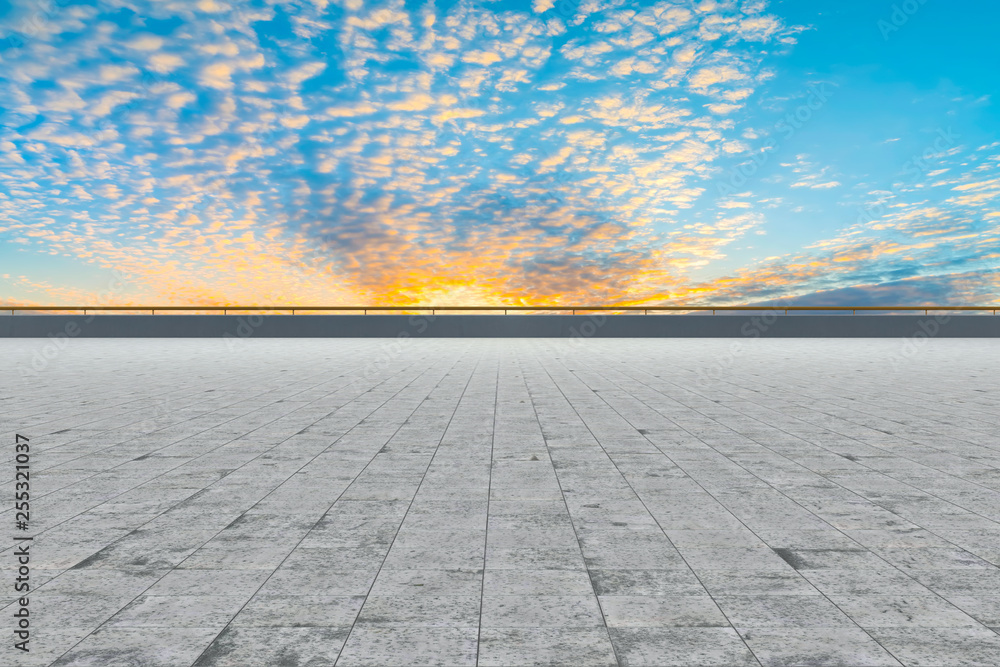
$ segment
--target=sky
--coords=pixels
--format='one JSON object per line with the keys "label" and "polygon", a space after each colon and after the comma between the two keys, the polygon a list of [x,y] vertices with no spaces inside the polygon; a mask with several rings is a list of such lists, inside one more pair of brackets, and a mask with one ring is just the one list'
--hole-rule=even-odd
{"label": "sky", "polygon": [[969,0],[781,0],[630,2],[615,0],[100,0],[0,0],[0,304],[21,305],[734,305],[768,303],[812,305],[997,305],[1000,301],[1000,118],[997,108],[1000,4]]}

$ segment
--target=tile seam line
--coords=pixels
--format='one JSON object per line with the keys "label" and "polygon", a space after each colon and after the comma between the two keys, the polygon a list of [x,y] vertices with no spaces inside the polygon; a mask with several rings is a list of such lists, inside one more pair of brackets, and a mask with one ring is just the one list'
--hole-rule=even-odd
{"label": "tile seam line", "polygon": [[495,381],[493,415],[490,443],[490,472],[487,487],[486,520],[486,525],[484,533],[483,552],[483,574],[481,580],[480,600],[476,647],[476,667],[479,665],[482,642],[483,618],[483,606],[485,595],[485,586],[487,559],[489,539],[489,520],[492,486],[492,476],[494,464],[494,455],[497,421],[497,416],[500,388],[500,373],[503,366],[503,349],[497,351],[496,358],[497,369]]}
{"label": "tile seam line", "polygon": [[[63,465],[84,459],[90,456],[111,450],[122,445],[128,444],[145,436],[156,433],[164,428],[168,428],[173,425],[143,433],[139,436],[117,443],[108,446],[63,462],[51,467],[43,469],[47,472],[52,471],[58,471]],[[197,437],[219,426],[229,424],[240,419],[248,414],[252,414],[255,410],[251,410],[243,414],[222,422],[216,425],[202,430],[184,437],[179,440],[169,443],[157,448],[151,450],[144,455],[152,454],[174,446],[188,439]],[[112,471],[133,461],[132,459],[95,473],[77,480],[71,483],[40,496],[37,498],[44,498],[49,496],[54,493],[70,488],[74,485],[90,480],[108,471]],[[189,460],[173,468],[166,470],[162,473],[145,481],[140,484],[125,491],[117,495],[122,495],[135,489],[144,484],[159,478],[164,474],[171,472],[190,462]],[[274,422],[284,418],[305,406],[293,410],[290,412],[276,417],[270,421],[258,426],[244,435],[246,435],[274,423]],[[229,445],[242,435],[225,442],[191,460],[193,461],[205,455],[210,454],[219,448]],[[74,443],[64,443],[66,444],[44,450],[45,453],[51,452]],[[239,403],[239,401],[219,408],[208,413],[203,414],[210,415],[218,411]],[[100,503],[93,507],[98,507],[119,496],[114,497]],[[342,385],[341,390],[349,387],[353,382]],[[60,524],[55,524],[49,528],[53,528],[65,522],[60,522]],[[302,390],[305,392],[314,387]],[[184,420],[176,423],[183,424]],[[324,383],[322,383],[314,386],[320,386]]]}
{"label": "tile seam line", "polygon": [[[762,382],[761,384],[769,390],[789,395],[803,397],[810,400],[840,407],[847,407],[840,406],[810,392],[815,390],[815,385],[809,386],[798,384],[787,387]],[[894,404],[893,409],[897,414],[922,420],[928,420],[926,414],[915,414],[908,412],[903,408],[911,407],[901,395],[887,387],[876,387],[869,390],[872,395],[884,396]],[[966,414],[971,420],[984,423],[983,428],[973,428],[960,426],[956,427],[975,436],[990,436],[989,423],[984,419],[993,415],[986,410],[975,410],[982,415],[978,417]],[[937,396],[930,394],[923,394],[923,399],[932,403]],[[859,413],[877,417],[877,414],[868,413],[859,409]],[[966,440],[956,439],[971,444],[979,444]],[[823,387],[829,390],[829,385],[824,383]],[[721,378],[715,382],[727,382]],[[930,412],[942,412],[937,409]],[[869,394],[862,398],[870,398]],[[808,405],[803,407],[811,409]],[[865,388],[873,386],[869,384]],[[857,401],[863,405],[862,401]]]}
{"label": "tile seam line", "polygon": [[[962,443],[978,446],[985,446],[967,439],[970,434],[982,437],[989,436],[988,424],[981,429],[977,429],[941,422],[926,415],[939,411],[932,409],[923,414],[915,414],[905,411],[903,407],[910,407],[905,401],[889,397],[889,400],[894,404],[892,408],[894,416],[910,418],[940,426],[943,425],[964,431],[963,438],[959,438],[943,433],[930,432],[935,435],[944,435]],[[805,387],[796,387],[801,393],[797,394],[790,389],[764,385],[771,389],[793,396],[804,397],[810,400],[839,408],[847,408],[848,406],[830,402],[829,399],[808,395]],[[860,404],[855,408],[851,406],[856,413],[886,420],[900,426],[910,426],[900,421],[864,410],[866,403],[861,400],[852,402]],[[801,407],[829,416],[839,419],[846,419],[838,415],[816,409],[812,406],[802,405]],[[969,417],[977,421],[987,422],[982,419]],[[928,402],[933,401],[933,397],[927,397]],[[858,426],[867,426],[862,423]],[[924,425],[920,428],[929,428]]]}
{"label": "tile seam line", "polygon": [[[372,456],[372,457],[358,473],[349,485],[343,490],[314,524],[312,528],[305,532],[302,537],[275,568],[271,572],[254,592],[226,624],[205,647],[194,660],[191,664],[195,667],[199,661],[219,637],[231,626],[233,622],[249,603],[266,584],[288,558],[314,529],[326,514],[343,496],[350,488],[359,476],[368,468],[378,455],[378,450]],[[377,406],[368,414],[369,416],[387,404],[393,399],[423,377],[432,368],[428,366],[409,382],[401,387]],[[327,451],[345,436],[358,427],[365,418],[362,418],[350,429],[340,436],[330,445],[310,459],[311,460],[299,468],[300,471],[321,455]],[[402,373],[416,365],[415,361],[398,372],[386,378],[383,382],[387,381],[402,374]],[[394,436],[405,423],[404,419],[393,433]],[[410,413],[415,412],[420,404],[418,403]],[[255,503],[251,508],[259,504],[264,498]],[[278,487],[277,487],[267,494],[273,493]],[[388,442],[393,436],[391,435],[386,441]]]}
{"label": "tile seam line", "polygon": [[[238,374],[244,377],[248,376],[251,378],[266,377],[272,372],[265,370],[258,373],[246,373]],[[127,405],[134,402],[142,399],[135,399],[131,401],[127,401],[123,402],[111,407],[117,407],[121,405]],[[256,396],[262,395],[276,391],[276,389],[272,389],[262,392]],[[70,417],[75,416],[86,415],[87,411],[76,413],[74,415],[70,415]],[[302,380],[297,381],[298,384],[314,376],[313,374]],[[60,420],[49,420],[46,422],[42,422],[42,424]],[[246,382],[248,381],[240,379],[239,382]],[[71,389],[75,387],[81,385],[74,385]],[[37,414],[45,414],[43,413],[34,413]],[[107,407],[102,409],[108,409]],[[65,417],[61,418],[65,420]]]}
{"label": "tile seam line", "polygon": [[[770,387],[777,392],[768,395],[775,396],[780,400],[784,400],[807,412],[820,416],[828,417],[847,425],[885,433],[875,428],[831,412],[798,402],[795,393],[776,387]],[[929,435],[943,437],[964,445],[983,448],[1000,454],[1000,449],[993,448],[976,442],[928,429]],[[901,427],[906,427],[910,425],[863,410],[864,403],[861,403],[856,412],[862,415],[884,420]],[[898,436],[894,434],[888,434],[916,445],[927,447],[934,449],[940,452],[947,453],[937,447],[905,437]],[[770,409],[758,403],[748,396],[727,392],[736,397],[741,401],[755,404],[764,409]],[[842,433],[831,426],[817,426],[856,441],[858,439],[854,436]],[[816,397],[816,402],[839,408],[847,408]],[[721,381],[722,384],[742,388],[739,384],[728,381]],[[793,416],[792,418],[809,424],[816,425],[811,422],[800,417]],[[966,460],[973,461],[970,457],[952,454],[953,455]],[[950,426],[943,422],[937,422],[933,420],[928,420],[935,424]],[[900,413],[908,416],[920,418],[916,415],[907,415],[907,413]],[[918,427],[927,429],[926,425]]]}
{"label": "tile seam line", "polygon": [[[248,400],[252,400],[261,396],[271,393],[272,390],[260,392],[249,398],[244,398],[221,406],[214,409],[210,411],[196,416],[198,418],[200,418],[231,407],[239,404]],[[77,439],[43,450],[46,452],[53,452],[63,447],[69,446],[78,443],[82,441],[82,439]],[[115,443],[96,451],[105,451],[113,448],[120,445],[132,442],[135,438],[129,438],[120,442]],[[50,468],[46,468],[46,470],[51,470],[56,469],[60,466],[70,462],[74,460],[77,460],[83,456],[72,459],[68,460],[70,461],[65,461]],[[155,395],[154,398],[160,397],[170,393],[174,393],[179,390],[175,389]],[[177,424],[171,424],[166,427],[162,427],[158,429],[154,429],[151,433],[155,433]],[[262,373],[251,376],[256,377],[266,376],[268,372],[262,372]],[[125,425],[123,426],[128,426],[145,420],[138,420]],[[236,417],[221,423],[228,423],[240,417]],[[138,409],[130,410],[129,413],[139,412],[141,408]],[[127,405],[127,404],[135,401],[127,401],[118,405]],[[84,426],[87,424],[93,423],[93,421],[87,422],[77,426]],[[315,377],[315,373],[314,375],[307,376],[306,380]],[[88,413],[78,413],[85,416]],[[347,374],[339,376],[342,377],[347,377]],[[136,399],[136,401],[140,400],[145,400],[143,399]],[[305,389],[301,391],[306,391],[309,389]],[[113,429],[104,429],[107,430],[115,430]],[[147,435],[147,433],[143,433],[143,435]],[[113,427],[116,428],[122,428],[120,427]],[[183,422],[177,422],[180,423],[185,423]],[[205,432],[202,431],[198,433]],[[244,380],[240,380],[241,382]]]}
{"label": "tile seam line", "polygon": [[[727,620],[732,628],[746,648],[758,663],[758,664],[763,665],[761,659],[753,650],[749,645],[746,640],[741,633],[737,630],[735,626],[730,619],[728,614],[724,611],[715,599],[702,582],[701,577],[691,568],[686,559],[681,552],[675,545],[674,547],[678,554],[689,568],[708,593],[719,610]],[[823,593],[812,584],[808,579],[801,575],[799,575],[800,577],[816,590],[818,594],[828,601],[828,602],[839,610],[846,617],[859,629],[861,630],[880,646],[890,656],[898,662],[900,666],[905,665],[905,664],[898,660],[898,658],[889,651],[883,646],[863,628],[851,617],[838,606]],[[660,452],[665,458],[676,466],[681,470],[684,471],[684,467],[679,464],[672,459],[666,454],[654,443],[648,439],[645,434],[640,434],[648,442]],[[600,400],[611,410],[616,414],[624,421],[630,425],[633,429],[635,428],[631,421],[626,418],[620,414],[616,408],[608,403],[604,398],[599,396]],[[717,502],[719,502],[722,507],[725,507],[725,505],[716,499],[714,495],[706,489],[693,477],[691,477],[685,470],[685,474],[697,484],[704,491]],[[750,528],[737,516],[733,515],[744,527],[756,537],[761,540],[762,543],[766,544],[766,542],[759,537],[755,531]],[[658,519],[650,513],[650,515],[656,523],[660,529],[666,539],[673,545],[673,543],[670,539],[666,532],[662,527]],[[626,482],[633,491],[637,498],[644,508],[646,507],[645,501],[637,494],[629,481],[622,475]],[[581,379],[572,375],[574,374],[567,369],[566,370],[569,376],[572,377],[589,389],[589,385],[588,385]],[[678,427],[687,432],[693,438],[699,441],[702,441],[698,438],[697,438],[692,434],[682,427]],[[591,435],[600,446],[600,442],[591,431]],[[618,469],[617,465],[609,455],[609,458],[616,469]],[[572,407],[572,404],[567,397],[566,400]],[[576,407],[573,405],[574,411],[576,411]],[[588,425],[587,427],[589,432],[590,430]],[[713,451],[718,451],[713,448],[712,446]],[[618,474],[621,474],[620,469]],[[646,512],[649,512],[648,507]],[[603,445],[601,445],[602,449],[603,451]],[[729,512],[728,508],[725,509]],[[707,445],[710,447],[712,445]],[[705,443],[706,445],[709,443]],[[582,416],[581,419],[582,422]]]}
{"label": "tile seam line", "polygon": [[[196,461],[201,458],[209,455],[218,450],[231,444],[241,438],[284,418],[305,406],[303,406],[288,413],[279,416],[267,422],[256,427],[250,431],[229,441],[222,443],[208,451],[201,454],[172,468],[163,471],[159,474],[135,486],[125,490],[77,514],[67,518],[62,521],[42,530],[38,535],[42,535],[47,531],[58,527],[84,514],[109,503],[120,496],[125,495],[139,488],[144,485],[159,479],[170,473]],[[273,449],[279,446],[293,436],[288,437],[271,448],[262,452],[253,458],[245,462],[230,473],[235,472],[266,454]],[[145,524],[155,520],[158,517],[190,499],[194,494],[186,498],[181,500],[170,508],[153,517],[130,532],[140,529]],[[72,483],[62,488],[67,489],[76,484],[92,479],[102,473],[95,473],[95,474]],[[151,450],[151,454],[178,444],[179,441]],[[211,427],[191,435],[184,439],[192,438],[205,433],[216,427]],[[220,425],[228,424],[239,419],[246,415],[241,415],[220,423]],[[199,490],[199,492],[209,488],[226,477],[222,477]],[[338,392],[351,386],[354,382],[350,382],[337,389],[334,393]],[[383,381],[387,381],[403,373],[407,369],[403,369],[397,374],[388,377]],[[119,467],[126,465],[132,461],[126,461],[107,470],[113,470]],[[325,383],[321,383],[304,389],[298,393],[310,390],[318,386],[322,386]],[[129,534],[126,534],[106,545],[106,547],[119,541]],[[15,548],[11,546],[4,549],[0,550],[0,555]],[[111,445],[110,447],[97,450],[97,452],[101,452],[118,445]],[[88,455],[84,455],[77,458],[84,458]],[[412,368],[415,364],[411,364],[408,368]],[[46,494],[41,499],[51,494]],[[333,411],[335,412],[341,408],[338,408]],[[310,404],[316,402],[311,400]]]}
{"label": "tile seam line", "polygon": [[[891,401],[906,407],[905,395],[898,392],[890,388],[880,388],[879,392],[873,389],[873,393],[889,396]],[[979,403],[975,403],[978,407],[973,409],[973,412],[982,415],[981,417],[970,417],[975,421],[984,421],[985,425],[981,433],[988,435],[989,433],[988,429],[990,424],[984,419],[995,415]],[[814,389],[814,385],[797,384],[792,386],[792,389],[798,389],[802,391],[804,395],[808,396],[817,400],[822,400],[815,395],[804,392]],[[933,401],[936,395],[929,392],[921,392],[917,392],[929,401]],[[772,389],[780,389],[781,385],[772,385],[764,384]],[[980,429],[967,429],[974,432],[980,432]],[[863,378],[867,381],[871,378]],[[926,367],[921,370],[927,371]],[[910,415],[919,417],[921,415]]]}
{"label": "tile seam line", "polygon": [[[112,616],[101,623],[95,628],[77,642],[71,646],[59,656],[56,660],[57,661],[61,659],[67,654],[71,652],[72,651],[89,637],[95,633],[93,632],[95,632],[102,627],[116,615],[123,609],[133,602],[139,597],[143,595],[147,590],[157,583],[164,577],[168,575],[168,574],[176,569],[176,566],[172,568],[166,573],[158,579],[145,588],[142,592],[138,593],[134,598],[123,606],[113,615]],[[289,436],[289,438],[287,438],[278,443],[271,448],[262,452],[257,456],[242,465],[246,465],[267,453],[269,451],[279,446],[285,442],[290,438],[294,436]],[[115,540],[105,547],[102,547],[102,549],[112,545],[120,541],[125,537],[128,535],[120,537],[116,540]],[[206,542],[201,545],[204,546],[204,544],[205,544],[219,534],[222,530],[226,530],[223,527],[221,530],[217,532],[214,536],[209,538]],[[387,381],[398,375],[399,375],[404,371],[400,371],[400,372],[383,380],[383,382]],[[47,581],[46,582],[47,585],[49,582],[54,580],[64,573],[60,573],[60,575],[58,575],[52,579]],[[396,393],[398,393],[404,390],[409,385],[407,385],[403,387]],[[145,523],[148,523],[156,519],[158,517],[154,517],[149,521]],[[211,486],[221,480],[215,480],[217,481],[207,486]],[[344,436],[340,436],[333,442],[335,442]],[[381,407],[381,405],[377,407],[373,409],[373,412],[378,409],[378,407]],[[73,568],[69,568],[65,571],[69,572],[68,571]],[[256,506],[257,503],[258,505],[260,501],[259,500],[254,506]],[[228,627],[230,623],[227,623],[226,627]],[[418,378],[415,378],[414,381],[420,377],[418,374]],[[411,366],[406,367],[410,369]],[[219,637],[217,633],[216,638]],[[199,659],[201,654],[198,655]],[[386,403],[388,400],[390,399],[386,399]],[[244,466],[240,466],[241,469]],[[235,469],[239,471],[239,468]],[[251,600],[252,598],[254,596],[251,596]],[[241,607],[241,611],[242,609],[244,607]],[[195,661],[196,662],[197,661],[197,657]],[[226,446],[224,445],[219,445],[222,446]],[[211,645],[211,642],[208,644]],[[353,426],[351,430],[353,430]],[[225,478],[221,478],[219,479],[223,479]],[[162,515],[158,515],[156,516],[160,516]],[[245,607],[245,603],[243,606]],[[233,618],[235,618],[235,614],[234,616]],[[214,638],[212,641],[214,642]],[[349,429],[348,434],[350,431]],[[265,582],[263,583],[266,583],[266,579]],[[231,622],[232,619],[229,621]],[[343,434],[346,435],[346,434],[347,433]],[[270,495],[270,494],[271,493],[267,494]],[[256,594],[256,593],[257,592],[253,593]],[[204,651],[201,652],[204,653]],[[318,453],[317,456],[319,455]],[[207,488],[209,487],[204,487]],[[200,546],[199,549],[201,548]],[[207,646],[206,649],[207,651]]]}
{"label": "tile seam line", "polygon": [[[258,393],[249,398],[244,398],[217,408],[209,412],[197,416],[199,417],[209,415],[232,406],[237,405],[243,402],[257,398],[258,398],[274,391],[273,389]],[[49,452],[54,451],[60,448],[80,442],[81,439],[77,439],[45,450],[43,451]],[[136,438],[131,438],[111,445],[96,451],[104,451],[112,448],[116,446],[130,442]],[[263,371],[260,373],[254,374],[249,377],[253,378],[268,377],[271,373],[271,371]],[[296,381],[295,384],[301,384],[321,374],[320,372],[315,374],[312,374],[301,380]],[[296,395],[322,385],[323,383],[305,388],[291,395]],[[222,424],[230,423],[236,419],[238,419],[246,414],[251,414],[254,410],[224,422]],[[59,468],[59,466],[74,460],[77,460],[83,457],[77,457],[77,459],[69,459],[71,460],[59,464],[50,469]],[[159,397],[179,390],[170,390],[172,391],[156,394],[156,397]],[[350,372],[339,375],[337,379],[350,377]],[[359,379],[362,378],[357,378],[349,382],[341,388],[345,388],[349,386]],[[165,428],[169,428],[169,426],[152,431],[151,433],[155,433]],[[243,383],[249,380],[239,379],[235,381]],[[117,405],[126,405],[129,403],[135,401],[125,401],[127,402]],[[132,410],[129,412],[138,412],[141,408],[138,410]],[[7,460],[8,463],[14,460],[12,458]],[[88,413],[84,412],[79,414],[84,415]],[[92,422],[85,422],[84,425],[90,423],[94,423]],[[181,424],[185,422],[177,422]],[[134,399],[137,400],[144,400],[142,399]],[[204,432],[202,430],[199,434]]]}
{"label": "tile seam line", "polygon": [[[836,602],[829,598],[826,594],[821,591],[810,581],[804,575],[799,575],[811,586],[822,596],[848,618],[861,630],[879,646],[890,656],[902,665],[906,664],[891,651],[887,648],[872,635],[868,631],[868,630],[863,627],[852,617],[843,610]],[[726,456],[707,443],[704,443],[725,458],[744,470],[749,474],[759,479],[766,484],[770,488],[777,492],[782,496],[786,498],[814,516],[818,519],[831,526],[832,529],[843,535],[849,539],[857,543],[858,542],[849,536],[843,533],[838,529],[834,527],[828,522],[806,508],[804,507],[797,501],[792,498],[788,497],[785,493],[760,478],[755,474],[751,471],[746,469],[742,465]],[[862,550],[866,551],[874,555],[895,570],[899,572],[910,579],[914,581],[919,585],[925,588],[935,596],[941,599],[948,604],[954,607],[963,613],[970,617],[970,619],[974,620],[978,625],[986,627],[985,625],[973,617],[970,616],[965,612],[956,606],[947,601],[946,599],[935,591],[925,586],[908,574],[904,571],[894,565],[881,556],[865,546],[858,543],[862,548]],[[660,412],[640,398],[637,398],[641,403],[654,412],[663,415]],[[654,443],[644,434],[640,434],[658,450],[662,451],[659,446]],[[606,399],[600,397],[603,402],[611,409],[621,416],[619,412],[614,407],[607,403]],[[762,540],[756,533],[740,520],[741,524],[743,524],[747,529],[761,540],[765,544],[767,544],[766,541]],[[770,451],[774,451],[764,445],[763,445],[752,438],[748,438],[756,444]],[[689,432],[683,427],[678,425],[679,428],[688,432],[691,437],[696,437]],[[621,418],[627,422],[631,427],[631,422],[623,416]],[[783,458],[787,458],[778,452],[773,452]],[[716,501],[720,503],[724,508],[726,506],[716,499]],[[618,386],[614,381],[608,380],[610,382]],[[641,384],[646,385],[641,381],[636,380]],[[694,438],[699,441],[704,442],[699,438]],[[845,489],[848,491],[854,493],[854,492],[849,489]],[[711,419],[709,418],[703,415],[704,418]],[[683,469],[684,468],[678,465],[679,468]],[[668,417],[664,416],[664,418],[669,419]],[[738,521],[740,517],[736,517]],[[711,495],[714,499],[714,495],[710,494]],[[578,380],[578,381],[582,382],[582,380]],[[626,377],[631,377],[629,376],[626,375]],[[992,629],[990,628],[987,627],[987,629]],[[655,393],[659,393],[654,391]],[[697,410],[694,411],[698,412]]]}
{"label": "tile seam line", "polygon": [[[792,417],[796,421],[808,426],[821,429],[848,439],[859,444],[886,452],[895,458],[912,462],[922,467],[940,474],[945,477],[950,477],[962,482],[974,485],[986,491],[996,492],[996,490],[976,482],[964,479],[954,474],[934,468],[910,458],[882,448],[876,445],[871,445],[860,440],[848,434],[841,433],[830,428],[813,423],[797,417]],[[736,430],[725,422],[721,421],[713,417],[712,421],[716,422],[734,433],[749,440],[788,461],[822,478],[835,484],[839,487],[860,498],[866,503],[881,507],[880,505],[863,496],[858,492],[835,481],[813,470],[804,464],[798,462],[790,458],[785,454],[760,443],[755,437],[745,435]],[[970,509],[953,501],[939,496],[931,492],[915,486],[909,482],[901,480],[869,466],[861,462],[855,461],[856,464],[869,471],[910,487],[948,504],[996,524],[1000,527],[1000,522],[982,514],[976,510]],[[732,408],[722,406],[736,415],[746,417],[768,428],[779,432],[825,451],[839,456],[839,454],[825,447],[821,444],[812,442],[796,434],[764,421],[757,416],[738,411]],[[644,386],[647,390],[676,402],[685,407],[685,409],[693,411],[707,418],[698,408],[684,403],[661,392],[654,387],[639,379],[626,375],[630,379],[639,383]],[[922,527],[925,530],[946,541],[952,544],[957,548],[967,552],[964,548],[942,537],[933,531]],[[746,402],[751,403],[764,410],[777,411],[762,404],[747,399]],[[642,399],[637,399],[650,409],[658,414],[662,414]],[[684,387],[671,383],[680,389],[684,390]],[[711,401],[706,397],[696,393],[694,394]],[[903,520],[913,523],[898,514]],[[724,388],[719,390],[728,393]],[[916,445],[921,444],[909,441]],[[811,511],[804,507],[807,511]]]}
{"label": "tile seam line", "polygon": [[[606,615],[595,585],[591,569],[587,564],[579,534],[567,501],[562,484],[543,430],[536,403],[528,384],[528,377],[519,359],[519,369],[521,373],[521,379],[535,415],[535,420],[549,459],[559,490],[577,544],[577,548],[590,582],[592,592],[602,618],[605,633],[617,666],[626,667],[628,663],[620,655],[611,633],[611,629],[608,625]],[[532,361],[544,372],[544,366],[534,353],[534,346],[531,346]],[[546,373],[551,383],[551,377]]]}
{"label": "tile seam line", "polygon": [[[884,450],[880,447],[863,442],[850,435],[841,433],[827,427],[814,424],[800,418],[794,417],[795,420],[812,427],[822,429],[848,439],[859,444],[883,451],[887,451],[893,457],[909,461],[947,477],[951,477],[967,483],[972,484],[984,490],[996,492],[997,490],[975,482],[963,479],[954,474],[936,469],[904,456],[895,453],[889,450]],[[985,519],[994,523],[1000,523],[990,517],[984,516],[974,510],[971,510],[951,501],[921,489],[908,482],[903,481],[889,475],[859,462],[855,462],[860,466],[880,475],[887,477],[892,480],[919,490],[937,499]],[[703,418],[708,418],[699,409],[672,396],[661,391],[647,382],[627,374],[622,373],[615,368],[613,371],[623,375],[630,380],[634,381],[645,387],[648,391],[663,397],[682,406],[685,409],[697,413]],[[784,434],[830,453],[837,454],[819,444],[806,440],[800,436],[768,423],[753,415],[740,412],[723,405],[725,409],[729,410],[736,415],[744,416],[757,422],[768,428],[778,431]],[[829,481],[831,480],[780,452],[763,445],[754,438],[740,433],[724,422],[719,421],[715,418],[711,418],[712,421],[717,423],[740,436],[750,440],[759,446],[764,448],[800,467]],[[670,384],[683,392],[691,394],[705,400],[712,400],[701,394],[675,382],[667,381]],[[867,503],[875,505],[875,503],[861,495],[857,492],[834,481],[832,483],[857,496]],[[648,402],[642,399],[637,399],[649,409],[669,420],[679,428],[684,428],[663,414],[654,407],[650,406]],[[747,402],[752,403],[765,410],[774,410],[756,402],[748,399],[743,399]],[[616,386],[623,391],[618,383],[611,382]],[[640,370],[639,373],[650,374]],[[724,389],[719,389],[724,392],[729,393]],[[663,378],[657,377],[657,379],[663,380]],[[958,548],[962,549],[962,547],[955,545]],[[899,518],[906,520],[903,516]],[[920,445],[920,443],[914,443],[913,444]]]}
{"label": "tile seam line", "polygon": [[[430,468],[452,423],[466,394],[466,393],[479,366],[481,359],[477,359],[475,364],[472,369],[452,412],[449,418],[448,423],[443,430],[434,451],[429,461],[409,503],[406,510],[400,520],[399,526],[393,536],[393,539],[386,551],[386,555],[383,558],[369,588],[361,607],[345,638],[343,646],[341,650],[333,664],[333,667],[337,666],[341,659],[343,654],[343,649],[346,648],[351,635],[355,628],[363,610],[364,606],[367,602],[373,588],[393,546],[404,523],[410,511],[422,485],[426,477],[427,472]],[[448,370],[450,371],[459,365],[464,355],[469,351],[468,345]],[[435,389],[443,382],[448,373],[444,374]],[[420,404],[414,409],[414,413],[418,409]],[[434,390],[432,389],[428,396]],[[196,665],[191,666],[196,667]]]}

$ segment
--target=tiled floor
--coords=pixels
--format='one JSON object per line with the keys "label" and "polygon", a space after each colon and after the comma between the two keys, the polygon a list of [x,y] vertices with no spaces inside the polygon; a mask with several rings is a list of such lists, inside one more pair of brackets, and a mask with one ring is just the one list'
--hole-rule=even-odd
{"label": "tiled floor", "polygon": [[31,551],[31,653],[12,649],[13,605],[0,612],[1,665],[185,666],[594,665],[881,665],[1000,666],[1000,340],[794,340],[410,340],[70,340],[63,350],[44,340],[0,340],[0,419],[5,446],[0,566],[4,605],[13,601],[13,443],[16,432],[30,437],[32,478]]}

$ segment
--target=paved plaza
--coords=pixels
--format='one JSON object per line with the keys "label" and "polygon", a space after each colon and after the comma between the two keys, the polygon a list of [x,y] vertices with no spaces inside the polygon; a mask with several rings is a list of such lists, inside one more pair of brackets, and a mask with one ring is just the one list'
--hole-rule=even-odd
{"label": "paved plaza", "polygon": [[[662,666],[1000,666],[1000,340],[734,339],[250,339],[12,339],[0,340],[0,421],[5,442],[0,537],[2,665],[205,667],[469,665]],[[35,536],[30,545],[30,653],[13,648],[16,623],[17,536]],[[26,532],[15,529],[15,434],[30,439],[30,522]]]}

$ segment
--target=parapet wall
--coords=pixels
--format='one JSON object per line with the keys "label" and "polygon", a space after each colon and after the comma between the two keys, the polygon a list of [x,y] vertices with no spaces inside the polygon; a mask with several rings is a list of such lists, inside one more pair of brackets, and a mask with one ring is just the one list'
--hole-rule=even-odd
{"label": "parapet wall", "polygon": [[788,315],[765,311],[752,315],[373,315],[0,315],[0,337],[230,337],[235,338],[270,337],[541,337],[563,338],[618,337],[731,337],[735,338],[828,337],[904,338],[919,337],[1000,337],[1000,315]]}

